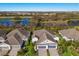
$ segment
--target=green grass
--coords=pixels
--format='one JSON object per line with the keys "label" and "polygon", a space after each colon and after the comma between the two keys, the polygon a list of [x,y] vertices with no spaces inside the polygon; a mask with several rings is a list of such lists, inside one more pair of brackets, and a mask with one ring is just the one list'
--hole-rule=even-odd
{"label": "green grass", "polygon": [[64,56],[79,56],[79,51],[76,51],[76,50],[79,46],[79,41],[65,41],[65,38],[64,40],[61,36],[59,37],[60,39],[58,42],[58,49],[59,55]]}
{"label": "green grass", "polygon": [[27,42],[25,42],[25,44],[23,48],[21,48],[23,49],[19,51],[17,55],[20,56],[33,56],[37,55],[37,52],[34,50],[34,46],[36,45],[33,44],[31,40],[32,40],[32,33],[30,33],[30,36]]}

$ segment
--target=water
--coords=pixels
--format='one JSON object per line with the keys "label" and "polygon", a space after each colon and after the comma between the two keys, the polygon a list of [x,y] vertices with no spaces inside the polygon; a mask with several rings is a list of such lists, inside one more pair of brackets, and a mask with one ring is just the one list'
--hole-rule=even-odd
{"label": "water", "polygon": [[5,26],[13,26],[14,25],[14,21],[13,23],[10,18],[0,18],[0,25]]}
{"label": "water", "polygon": [[[12,18],[0,18],[0,25],[3,26],[10,27],[15,25],[16,24],[13,20],[12,22]],[[29,23],[29,19],[27,18],[23,18],[20,22],[19,20],[19,24],[21,24],[23,26],[27,26]]]}
{"label": "water", "polygon": [[20,23],[21,25],[26,26],[29,24],[29,19],[27,18],[23,18],[21,22]]}

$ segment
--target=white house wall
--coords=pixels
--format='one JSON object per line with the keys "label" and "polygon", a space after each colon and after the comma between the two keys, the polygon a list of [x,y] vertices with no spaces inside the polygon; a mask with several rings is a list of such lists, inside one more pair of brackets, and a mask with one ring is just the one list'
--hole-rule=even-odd
{"label": "white house wall", "polygon": [[37,39],[39,38],[36,37],[32,38],[32,40],[33,44],[35,42],[39,40]]}
{"label": "white house wall", "polygon": [[27,41],[28,39],[29,38],[25,38],[25,37],[21,40]]}
{"label": "white house wall", "polygon": [[59,37],[55,37],[54,39],[58,41],[59,41]]}

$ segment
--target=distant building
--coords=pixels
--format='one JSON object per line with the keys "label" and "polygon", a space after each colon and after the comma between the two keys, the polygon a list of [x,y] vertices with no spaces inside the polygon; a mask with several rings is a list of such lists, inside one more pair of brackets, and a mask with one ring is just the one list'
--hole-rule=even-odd
{"label": "distant building", "polygon": [[75,29],[63,29],[65,30],[60,30],[59,33],[66,41],[71,40],[79,40],[79,30]]}
{"label": "distant building", "polygon": [[79,26],[79,19],[72,19],[68,21],[68,24],[71,26]]}

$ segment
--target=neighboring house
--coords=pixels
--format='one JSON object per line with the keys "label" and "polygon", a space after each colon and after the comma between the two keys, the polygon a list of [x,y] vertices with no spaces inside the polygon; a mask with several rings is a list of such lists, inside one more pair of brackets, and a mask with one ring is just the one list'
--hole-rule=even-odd
{"label": "neighboring house", "polygon": [[[11,36],[7,38],[5,42],[11,46],[11,50],[9,54],[11,56],[17,55],[17,52],[20,50],[23,43],[23,41],[20,36],[16,33],[12,36],[11,34]],[[15,54],[12,53],[16,52],[15,53]]]}
{"label": "neighboring house", "polygon": [[0,56],[7,55],[7,53],[8,53],[10,49],[10,45],[9,45],[5,43],[0,43]]}
{"label": "neighboring house", "polygon": [[4,30],[0,30],[0,41],[1,43],[5,41],[6,37],[6,33],[8,33]]}
{"label": "neighboring house", "polygon": [[5,42],[6,38],[6,34],[7,32],[3,30],[0,30],[0,55],[3,56],[1,55],[6,55],[10,49],[10,45],[6,44]]}
{"label": "neighboring house", "polygon": [[28,34],[30,33],[21,28],[18,28],[12,31],[6,35],[7,37],[6,41],[5,42],[11,46],[11,49],[9,54],[10,56],[14,56],[18,54],[16,53],[21,49],[24,42],[25,40],[26,42],[30,34]]}
{"label": "neighboring house", "polygon": [[49,49],[50,48],[57,48],[57,44],[56,40],[60,39],[59,38],[45,30],[37,30],[33,32],[32,41],[32,42],[36,44],[36,48],[37,50],[41,48]]}
{"label": "neighboring house", "polygon": [[24,42],[27,41],[30,35],[30,32],[26,31],[21,25],[17,25],[16,28],[17,29],[12,30],[10,33],[6,34],[6,31],[2,30],[0,30],[0,55],[8,55],[13,56],[17,55],[17,52],[21,49]]}
{"label": "neighboring house", "polygon": [[7,38],[8,37],[15,35],[16,32],[19,36],[20,36],[22,40],[27,41],[29,36],[30,36],[30,33],[25,30],[21,28],[18,28],[14,30],[7,34]]}
{"label": "neighboring house", "polygon": [[75,29],[63,29],[65,30],[60,30],[59,33],[66,41],[71,40],[79,40],[79,30]]}
{"label": "neighboring house", "polygon": [[0,37],[0,43],[5,42],[5,39],[2,37]]}
{"label": "neighboring house", "polygon": [[68,21],[69,26],[79,26],[79,19],[72,19]]}

